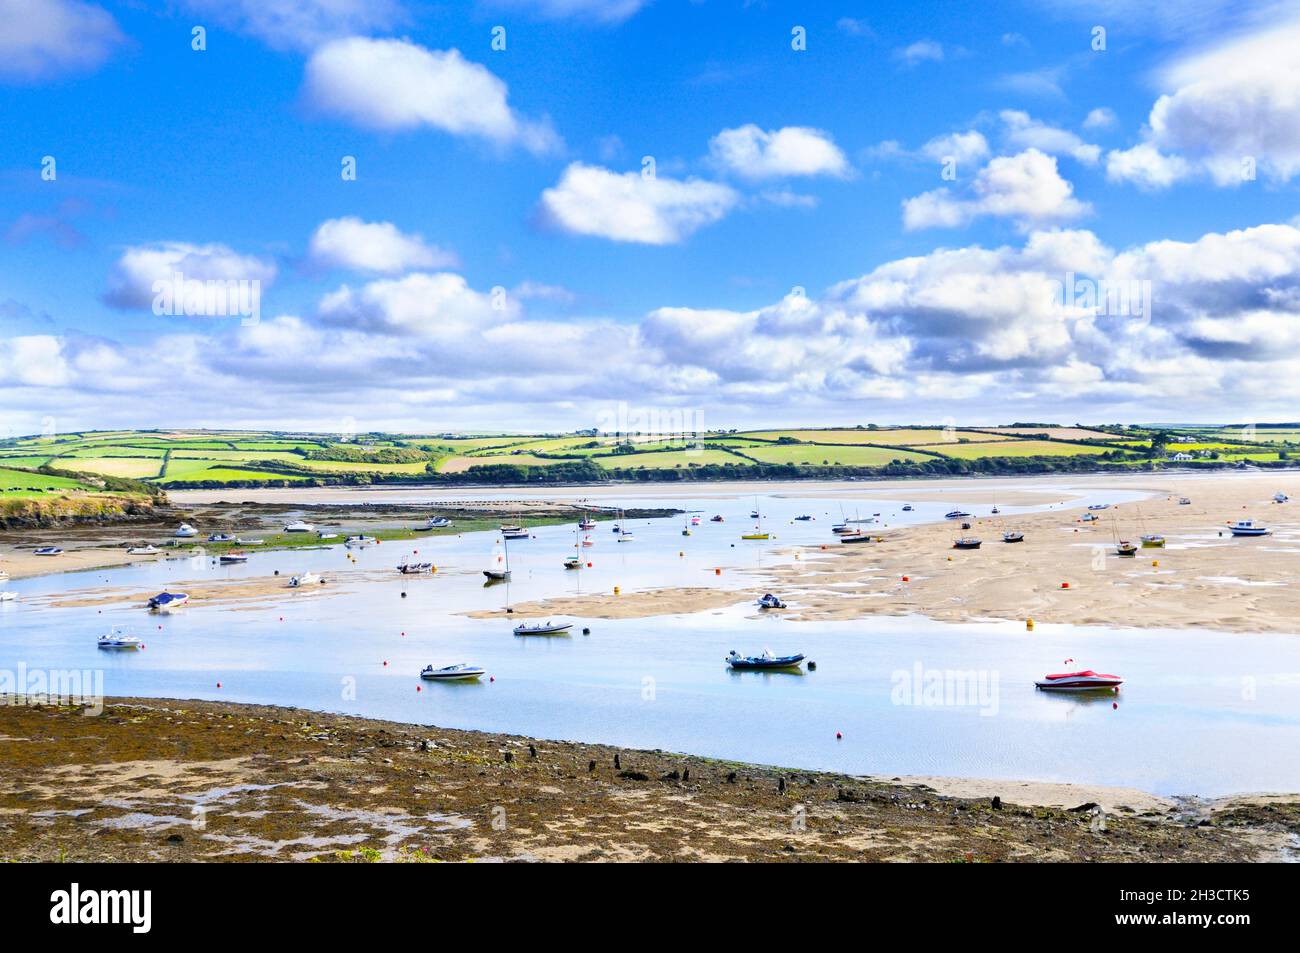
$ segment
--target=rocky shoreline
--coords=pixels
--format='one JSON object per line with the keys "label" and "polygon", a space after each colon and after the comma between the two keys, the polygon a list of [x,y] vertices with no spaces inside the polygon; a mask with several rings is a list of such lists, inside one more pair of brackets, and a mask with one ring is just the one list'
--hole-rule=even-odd
{"label": "rocky shoreline", "polygon": [[686,755],[395,723],[297,709],[203,701],[111,699],[97,718],[70,707],[0,704],[0,860],[17,861],[732,861],[1250,861],[1282,859],[1300,831],[1300,797],[1245,798],[1209,805],[1100,811],[1089,801],[1068,808],[1015,804],[998,797],[949,797],[921,784],[724,762]]}

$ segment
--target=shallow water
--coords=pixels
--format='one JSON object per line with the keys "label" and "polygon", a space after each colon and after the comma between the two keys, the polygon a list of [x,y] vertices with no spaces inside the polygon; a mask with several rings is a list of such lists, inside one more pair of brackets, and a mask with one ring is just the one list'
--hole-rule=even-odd
{"label": "shallow water", "polygon": [[[1300,791],[1300,643],[1292,636],[1041,625],[1031,634],[1018,622],[947,624],[919,618],[879,618],[837,623],[789,622],[744,603],[721,611],[635,620],[578,620],[572,636],[515,638],[508,621],[467,619],[459,612],[580,591],[747,584],[749,570],[786,561],[789,544],[834,543],[829,527],[843,517],[838,502],[785,497],[760,500],[772,542],[742,542],[753,497],[683,501],[705,519],[683,538],[683,518],[632,522],[636,541],[618,544],[606,521],[589,533],[596,545],[581,550],[592,568],[566,572],[561,564],[576,540],[572,524],[542,528],[510,549],[513,577],[510,585],[482,585],[496,533],[435,538],[350,551],[338,546],[305,552],[265,552],[234,568],[185,559],[11,582],[22,599],[0,607],[0,669],[102,669],[105,693],[289,705],[428,724],[656,748],[790,766],[882,775],[922,774],[1062,780],[1135,786],[1158,793],[1211,795],[1260,790]],[[106,585],[158,590],[185,579],[263,577],[277,567],[284,576],[310,568],[332,581],[313,592],[289,592],[240,609],[196,605],[169,616],[151,616],[137,607],[51,608],[47,596]],[[1120,695],[1088,698],[1043,694],[1032,683],[1045,672],[1084,667],[1120,674],[1127,680]],[[722,663],[728,649],[756,653],[766,646],[779,654],[802,651],[818,664],[807,674],[732,673]],[[881,513],[882,526],[931,520],[962,501],[954,497],[901,513],[902,500],[865,500],[846,507],[847,515]],[[473,684],[421,683],[419,668],[459,661],[481,663],[496,680]],[[140,653],[101,653],[94,640],[112,624],[124,624],[147,644]],[[400,577],[392,568],[413,552],[439,566],[434,576]],[[1107,490],[1105,500],[1124,503],[1125,494]],[[980,518],[989,507],[965,505]],[[816,521],[791,522],[801,512]]]}

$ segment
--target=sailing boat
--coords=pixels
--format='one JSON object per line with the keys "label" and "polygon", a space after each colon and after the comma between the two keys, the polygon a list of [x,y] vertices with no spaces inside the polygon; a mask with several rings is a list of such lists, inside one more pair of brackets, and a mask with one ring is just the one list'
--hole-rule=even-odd
{"label": "sailing boat", "polygon": [[[1141,537],[1141,546],[1144,548],[1164,548],[1166,543],[1165,536],[1158,534],[1153,534],[1144,533]],[[1135,505],[1135,509],[1137,509],[1140,526],[1144,531],[1146,527],[1145,520],[1142,516],[1140,510]]]}
{"label": "sailing boat", "polygon": [[689,518],[684,518],[683,526],[681,532],[681,536],[690,536],[692,535]]}
{"label": "sailing boat", "polygon": [[624,511],[619,509],[619,522],[617,527],[618,537],[618,542],[632,541],[634,537],[633,533],[626,527],[626,517]]}
{"label": "sailing boat", "polygon": [[498,553],[494,552],[491,568],[483,570],[485,576],[491,582],[503,581],[510,579],[510,570],[508,556],[508,543],[504,541],[509,538],[503,534],[502,552]]}
{"label": "sailing boat", "polygon": [[1116,555],[1123,557],[1134,557],[1138,547],[1130,541],[1119,538],[1116,518],[1112,517],[1112,532],[1113,536],[1116,541]]}
{"label": "sailing boat", "polygon": [[581,530],[580,526],[575,532],[574,554],[564,560],[564,568],[573,570],[580,569],[582,562],[580,555],[580,548],[581,544],[579,536]]}
{"label": "sailing boat", "polygon": [[742,540],[767,540],[771,537],[763,528],[761,511],[758,506],[757,496],[755,508],[751,515],[758,521],[754,531],[750,533],[742,534]]}

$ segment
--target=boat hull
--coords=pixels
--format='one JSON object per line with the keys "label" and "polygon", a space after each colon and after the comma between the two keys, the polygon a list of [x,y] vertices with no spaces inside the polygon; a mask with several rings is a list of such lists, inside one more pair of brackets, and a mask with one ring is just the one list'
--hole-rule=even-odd
{"label": "boat hull", "polygon": [[553,626],[537,627],[517,626],[513,631],[516,636],[544,635],[554,635],[565,634],[574,627],[572,623]]}
{"label": "boat hull", "polygon": [[735,670],[774,670],[798,668],[805,657],[802,653],[794,656],[766,658],[755,657],[741,658],[731,658],[727,660],[729,667]]}

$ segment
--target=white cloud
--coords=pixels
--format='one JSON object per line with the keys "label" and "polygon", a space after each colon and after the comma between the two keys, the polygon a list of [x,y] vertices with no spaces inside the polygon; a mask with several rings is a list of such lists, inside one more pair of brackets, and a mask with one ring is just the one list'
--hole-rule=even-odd
{"label": "white cloud", "polygon": [[866,19],[849,17],[845,16],[837,20],[836,25],[837,29],[849,35],[875,38],[876,34]]}
{"label": "white cloud", "polygon": [[477,292],[471,288],[462,276],[448,272],[430,274],[416,273],[394,280],[376,280],[355,291],[346,285],[322,297],[318,311],[325,324],[364,332],[446,338],[480,333],[484,328],[518,315],[518,306],[508,295]]}
{"label": "white cloud", "polygon": [[678,243],[700,228],[723,218],[739,201],[738,193],[725,185],[696,179],[678,180],[660,176],[649,177],[637,172],[617,173],[601,167],[575,162],[567,167],[557,185],[544,191],[541,198],[541,211],[549,222],[571,233],[603,237],[616,241],[661,245]]}
{"label": "white cloud", "polygon": [[1174,61],[1160,73],[1161,87],[1169,91],[1157,99],[1151,111],[1141,145],[1117,154],[1115,176],[1158,188],[1195,174],[1207,175],[1219,185],[1234,186],[1249,180],[1253,172],[1285,183],[1300,173],[1300,20],[1294,19],[1279,25],[1271,25]]}
{"label": "white cloud", "polygon": [[453,253],[426,243],[421,236],[404,233],[390,222],[365,222],[355,216],[326,220],[314,232],[310,241],[309,253],[313,262],[324,267],[334,267],[391,274],[418,268],[423,269],[453,267],[459,263]]}
{"label": "white cloud", "polygon": [[1103,130],[1113,127],[1118,121],[1115,112],[1108,107],[1098,107],[1093,109],[1088,113],[1083,122],[1083,128],[1090,130]]}
{"label": "white cloud", "polygon": [[945,56],[944,47],[938,42],[925,39],[895,50],[893,55],[895,59],[904,63],[909,66],[928,61],[938,62],[943,60]]}
{"label": "white cloud", "polygon": [[735,128],[723,130],[710,140],[710,155],[718,164],[746,178],[759,179],[782,177],[826,175],[845,176],[849,170],[848,161],[827,132],[812,128],[790,126],[766,132],[754,123]]}
{"label": "white cloud", "polygon": [[1110,181],[1134,183],[1145,188],[1159,189],[1167,187],[1190,176],[1192,172],[1191,165],[1179,155],[1163,155],[1152,143],[1143,143],[1126,150],[1112,150],[1107,155],[1107,177]]}
{"label": "white cloud", "polygon": [[209,17],[219,24],[256,37],[276,49],[310,50],[329,40],[391,28],[408,20],[402,4],[396,0],[184,0],[184,6],[198,16]]}
{"label": "white cloud", "polygon": [[571,18],[613,24],[621,23],[635,15],[638,11],[648,4],[650,0],[489,0],[488,5],[495,8],[532,13],[545,19],[566,19]]}
{"label": "white cloud", "polygon": [[23,82],[40,81],[64,75],[91,72],[101,65],[126,41],[114,17],[100,6],[75,0],[0,0],[0,79]]}
{"label": "white cloud", "polygon": [[154,282],[172,282],[175,274],[180,273],[186,281],[258,281],[263,290],[275,280],[277,268],[274,262],[234,251],[225,245],[215,243],[203,245],[171,241],[127,247],[111,270],[104,299],[110,306],[121,309],[151,309],[155,298]]}
{"label": "white cloud", "polygon": [[952,157],[959,165],[980,161],[989,155],[990,151],[986,138],[975,129],[966,132],[941,135],[929,140],[921,149],[922,154],[937,162],[942,162]]}
{"label": "white cloud", "polygon": [[985,216],[1010,218],[1023,228],[1047,223],[1067,221],[1087,214],[1089,206],[1073,197],[1073,185],[1059,175],[1055,158],[1035,149],[1029,149],[1017,155],[993,158],[975,177],[968,194],[962,195],[943,187],[903,201],[904,227],[909,230],[933,227],[955,227]]}
{"label": "white cloud", "polygon": [[1075,133],[1033,119],[1028,113],[1018,110],[1003,110],[999,115],[1004,127],[1004,135],[1008,144],[1017,149],[1033,148],[1054,155],[1067,155],[1084,164],[1094,165],[1100,157],[1100,147],[1085,142]]}
{"label": "white cloud", "polygon": [[327,43],[313,54],[306,67],[304,90],[308,101],[322,113],[338,116],[364,128],[391,131],[431,127],[456,135],[482,138],[501,145],[519,144],[536,153],[553,152],[560,144],[548,122],[523,119],[509,106],[507,84],[482,65],[468,61],[456,50],[430,50],[405,40],[352,37]]}

